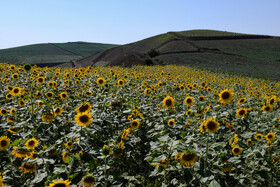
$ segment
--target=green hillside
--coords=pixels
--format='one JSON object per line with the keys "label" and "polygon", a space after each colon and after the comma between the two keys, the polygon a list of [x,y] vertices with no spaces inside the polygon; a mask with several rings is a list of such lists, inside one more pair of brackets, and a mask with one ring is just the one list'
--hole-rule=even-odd
{"label": "green hillside", "polygon": [[95,54],[109,48],[117,46],[118,45],[106,44],[95,43],[77,42],[69,42],[67,43],[57,43],[37,44],[18,47],[0,50],[0,62],[7,62],[15,64],[21,63],[21,62],[25,61],[31,64],[37,64],[41,66],[47,65],[51,65],[63,63],[79,59],[85,57],[89,55]]}
{"label": "green hillside", "polygon": [[[280,80],[280,38],[271,36],[244,34],[210,30],[190,30],[192,31],[170,32],[155,36],[133,43],[109,49],[85,58],[77,60],[75,66],[82,67],[92,65],[119,65],[128,66],[140,64],[157,64],[161,65],[170,64],[185,65],[203,68],[212,69],[215,71],[223,71],[236,74],[241,74],[250,76],[263,77]],[[60,66],[69,66],[74,65],[67,63]]]}

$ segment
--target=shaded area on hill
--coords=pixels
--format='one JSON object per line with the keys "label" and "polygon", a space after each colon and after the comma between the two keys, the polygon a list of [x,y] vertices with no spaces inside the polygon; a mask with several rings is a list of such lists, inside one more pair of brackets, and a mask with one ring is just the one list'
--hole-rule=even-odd
{"label": "shaded area on hill", "polygon": [[85,67],[91,65],[105,65],[109,66],[116,65],[129,66],[138,64],[157,65],[173,64],[182,65],[186,65],[222,71],[259,77],[265,77],[273,79],[280,79],[280,41],[279,37],[243,34],[209,30],[191,30],[193,31],[170,32],[152,37],[136,42],[108,49],[99,53],[76,61],[75,64],[71,63],[61,64],[60,67],[74,66],[81,67]]}

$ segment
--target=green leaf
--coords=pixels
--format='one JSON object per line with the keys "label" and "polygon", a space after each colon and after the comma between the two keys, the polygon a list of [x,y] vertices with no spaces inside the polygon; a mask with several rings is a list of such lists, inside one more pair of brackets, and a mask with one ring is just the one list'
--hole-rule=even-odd
{"label": "green leaf", "polygon": [[221,186],[215,179],[211,181],[209,185],[209,187],[221,187]]}
{"label": "green leaf", "polygon": [[35,178],[33,179],[31,183],[33,184],[37,184],[44,180],[48,175],[47,172],[42,173],[38,174],[37,174]]}
{"label": "green leaf", "polygon": [[10,145],[12,146],[16,146],[20,143],[26,140],[16,140]]}

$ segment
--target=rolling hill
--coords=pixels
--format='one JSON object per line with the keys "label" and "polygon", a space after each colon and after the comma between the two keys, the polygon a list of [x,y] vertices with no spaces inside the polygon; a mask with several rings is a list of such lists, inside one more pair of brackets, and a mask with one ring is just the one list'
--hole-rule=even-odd
{"label": "rolling hill", "polygon": [[117,46],[112,44],[91,43],[83,42],[69,42],[67,43],[55,43],[37,44],[18,47],[0,50],[0,62],[7,62],[15,64],[18,64],[25,61],[31,64],[36,64],[39,66],[46,66],[46,65],[50,66],[75,60],[97,53],[109,48]]}
{"label": "rolling hill", "polygon": [[169,64],[186,65],[195,67],[211,69],[215,71],[223,71],[236,74],[240,74],[259,77],[267,77],[273,79],[280,79],[280,38],[271,36],[244,34],[211,30],[190,30],[192,31],[170,32],[152,37],[136,42],[108,49],[99,53],[80,59],[73,63],[67,63],[59,65],[61,67],[73,66],[82,67],[93,65],[107,65],[111,66],[116,65],[128,66],[140,64],[145,65],[151,65],[155,64],[162,65]]}

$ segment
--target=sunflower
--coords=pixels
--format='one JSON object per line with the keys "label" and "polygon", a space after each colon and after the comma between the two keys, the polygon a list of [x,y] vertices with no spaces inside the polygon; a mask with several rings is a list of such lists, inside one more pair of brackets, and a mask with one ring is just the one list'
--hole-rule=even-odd
{"label": "sunflower", "polygon": [[175,120],[171,119],[173,120],[169,120],[168,122],[168,126],[173,127],[175,124]]}
{"label": "sunflower", "polygon": [[78,107],[76,108],[76,112],[79,113],[90,112],[88,111],[92,110],[92,107],[90,103],[86,102],[87,103],[82,104]]}
{"label": "sunflower", "polygon": [[25,173],[32,173],[36,172],[36,165],[32,163],[30,163],[24,162],[21,166],[20,168],[22,172],[23,170],[24,172]]}
{"label": "sunflower", "polygon": [[18,131],[16,128],[12,127],[11,126],[8,130],[8,132],[15,134],[19,132]]}
{"label": "sunflower", "polygon": [[234,129],[234,123],[226,123],[226,127],[230,129]]}
{"label": "sunflower", "polygon": [[50,99],[54,96],[54,93],[52,92],[47,92],[46,95],[47,98]]}
{"label": "sunflower", "polygon": [[0,113],[2,116],[6,116],[8,113],[6,109],[2,108],[1,110],[0,108]]}
{"label": "sunflower", "polygon": [[234,94],[232,94],[234,93],[228,90],[223,90],[219,95],[220,99],[219,99],[221,103],[225,103],[224,104],[232,102]]}
{"label": "sunflower", "polygon": [[11,65],[9,66],[10,70],[15,70],[16,69],[15,65]]}
{"label": "sunflower", "polygon": [[50,183],[48,187],[72,187],[72,185],[70,185],[71,181],[65,180],[66,181],[59,180],[61,181],[57,181],[53,180],[51,184]]}
{"label": "sunflower", "polygon": [[47,83],[49,87],[53,87],[54,85],[52,81],[51,81]]}
{"label": "sunflower", "polygon": [[8,148],[10,144],[10,139],[6,137],[8,136],[1,136],[0,139],[0,151],[2,151]]}
{"label": "sunflower", "polygon": [[70,142],[68,141],[64,144],[67,149],[71,149],[74,145],[73,142]]}
{"label": "sunflower", "polygon": [[53,85],[53,87],[57,87],[57,82],[56,81],[52,81]]}
{"label": "sunflower", "polygon": [[6,94],[6,99],[8,99],[12,98],[12,94],[11,93],[7,93],[9,94]]}
{"label": "sunflower", "polygon": [[252,146],[254,144],[252,140],[251,139],[247,139],[246,142],[246,143],[248,146]]}
{"label": "sunflower", "polygon": [[187,166],[191,166],[194,165],[194,164],[198,158],[196,153],[192,152],[188,152],[186,153],[182,153],[179,158],[180,159],[180,163],[183,165]]}
{"label": "sunflower", "polygon": [[170,159],[165,158],[167,159],[161,160],[160,159],[159,164],[157,164],[157,167],[165,167],[169,165],[170,165]]}
{"label": "sunflower", "polygon": [[192,112],[192,110],[190,108],[187,112],[186,110],[186,115],[190,115]]}
{"label": "sunflower", "polygon": [[118,85],[122,86],[123,84],[124,86],[124,80],[123,79],[119,79],[118,81]]}
{"label": "sunflower", "polygon": [[188,96],[190,97],[186,97],[184,101],[187,106],[189,106],[193,105],[194,101],[193,97]]}
{"label": "sunflower", "polygon": [[203,124],[205,127],[207,132],[214,133],[219,129],[220,124],[213,119],[211,118],[207,119],[207,120],[203,122]]}
{"label": "sunflower", "polygon": [[41,107],[43,106],[43,101],[38,101],[37,104],[40,108]]}
{"label": "sunflower", "polygon": [[32,67],[30,66],[32,65],[26,64],[25,64],[23,68],[27,71],[30,71]]}
{"label": "sunflower", "polygon": [[61,108],[56,108],[54,111],[54,115],[57,116],[61,115],[63,111],[63,109]]}
{"label": "sunflower", "polygon": [[83,187],[93,187],[96,181],[96,178],[94,176],[90,175],[86,175],[86,176],[82,178],[82,183]]}
{"label": "sunflower", "polygon": [[13,87],[11,86],[6,86],[6,88],[10,93],[13,89]]}
{"label": "sunflower", "polygon": [[198,100],[199,98],[199,101],[203,102],[205,99],[206,98],[202,95],[200,96],[199,96]]}
{"label": "sunflower", "polygon": [[91,91],[87,91],[86,94],[88,96],[92,96],[93,94],[93,92]]}
{"label": "sunflower", "polygon": [[263,105],[262,110],[266,112],[271,112],[273,108],[270,104],[264,106]]}
{"label": "sunflower", "polygon": [[11,155],[16,156],[18,158],[24,158],[29,156],[30,154],[30,152],[29,151],[24,149],[20,149],[14,148],[14,149],[11,153]]}
{"label": "sunflower", "polygon": [[102,149],[102,153],[105,155],[107,155],[111,153],[112,151],[112,150],[108,145],[104,144]]}
{"label": "sunflower", "polygon": [[131,131],[131,130],[129,127],[128,129],[124,129],[123,133],[121,137],[122,139],[127,140],[127,137]]}
{"label": "sunflower", "polygon": [[152,91],[150,88],[146,88],[144,92],[145,95],[150,95]]}
{"label": "sunflower", "polygon": [[239,106],[240,105],[246,102],[247,101],[246,98],[241,98],[238,102]]}
{"label": "sunflower", "polygon": [[270,105],[274,105],[276,102],[276,96],[272,97],[272,98],[268,100],[268,102]]}
{"label": "sunflower", "polygon": [[63,152],[62,155],[62,159],[64,163],[67,163],[67,158],[70,156],[68,152]]}
{"label": "sunflower", "polygon": [[12,78],[17,80],[19,77],[20,76],[16,73],[15,72],[12,76]]}
{"label": "sunflower", "polygon": [[270,141],[275,139],[276,136],[275,135],[273,132],[269,132],[265,137],[266,137],[266,140]]}
{"label": "sunflower", "polygon": [[278,156],[274,157],[274,158],[272,162],[273,164],[277,164],[275,163],[279,162],[280,159],[279,156]]}
{"label": "sunflower", "polygon": [[40,92],[36,92],[35,97],[36,98],[37,98],[41,97],[41,93]]}
{"label": "sunflower", "polygon": [[86,126],[85,127],[90,125],[93,119],[91,113],[85,112],[83,113],[78,113],[75,117],[76,123],[82,126]]}
{"label": "sunflower", "polygon": [[22,98],[19,102],[18,100],[18,105],[21,106],[21,107],[25,105],[25,102]]}
{"label": "sunflower", "polygon": [[272,143],[269,139],[267,142],[267,147],[270,148],[271,148]]}
{"label": "sunflower", "polygon": [[37,153],[33,151],[33,152],[30,153],[29,158],[33,159],[37,158],[38,154],[39,153]]}
{"label": "sunflower", "polygon": [[159,83],[158,81],[158,87],[162,87],[163,85],[164,84],[160,81]]}
{"label": "sunflower", "polygon": [[140,124],[141,123],[137,120],[133,120],[133,122],[132,120],[129,126],[131,129],[135,129],[139,128]]}
{"label": "sunflower", "polygon": [[29,139],[26,143],[27,144],[25,144],[27,149],[35,149],[35,148],[38,144],[38,140],[34,138]]}
{"label": "sunflower", "polygon": [[122,139],[121,142],[118,144],[118,148],[123,149],[124,145],[124,143]]}
{"label": "sunflower", "polygon": [[204,133],[204,132],[206,129],[204,124],[201,124],[200,127],[200,131],[203,135]]}
{"label": "sunflower", "polygon": [[172,109],[170,108],[174,107],[174,105],[175,103],[173,98],[169,96],[167,96],[163,101],[163,107],[165,107],[169,109]]}
{"label": "sunflower", "polygon": [[232,166],[228,166],[226,167],[221,168],[222,170],[222,171],[226,172],[230,172],[236,169]]}
{"label": "sunflower", "polygon": [[242,148],[238,147],[240,146],[236,146],[232,148],[232,153],[236,156],[241,154],[242,152]]}
{"label": "sunflower", "polygon": [[243,117],[247,114],[247,110],[244,108],[240,108],[236,113],[237,116],[239,117]]}
{"label": "sunflower", "polygon": [[19,96],[21,93],[21,88],[19,87],[14,87],[12,91],[12,95],[15,96]]}
{"label": "sunflower", "polygon": [[45,82],[45,78],[42,76],[41,76],[37,78],[37,82],[41,84]]}
{"label": "sunflower", "polygon": [[96,82],[98,85],[103,86],[106,82],[106,80],[105,79],[101,77],[102,78],[98,78]]}
{"label": "sunflower", "polygon": [[258,140],[259,139],[263,139],[263,135],[258,133],[259,134],[257,134],[253,137]]}
{"label": "sunflower", "polygon": [[9,116],[11,117],[8,117],[6,121],[9,122],[13,123],[16,122],[16,118],[13,116]]}
{"label": "sunflower", "polygon": [[81,83],[80,82],[79,80],[75,80],[75,84],[77,85]]}
{"label": "sunflower", "polygon": [[11,108],[13,109],[10,109],[10,114],[15,114],[16,113],[16,109],[15,108]]}
{"label": "sunflower", "polygon": [[51,122],[55,121],[55,119],[53,115],[51,114],[46,114],[41,117],[41,118],[43,122]]}
{"label": "sunflower", "polygon": [[1,175],[1,172],[0,174],[0,187],[4,187],[5,185],[4,184],[4,180]]}

